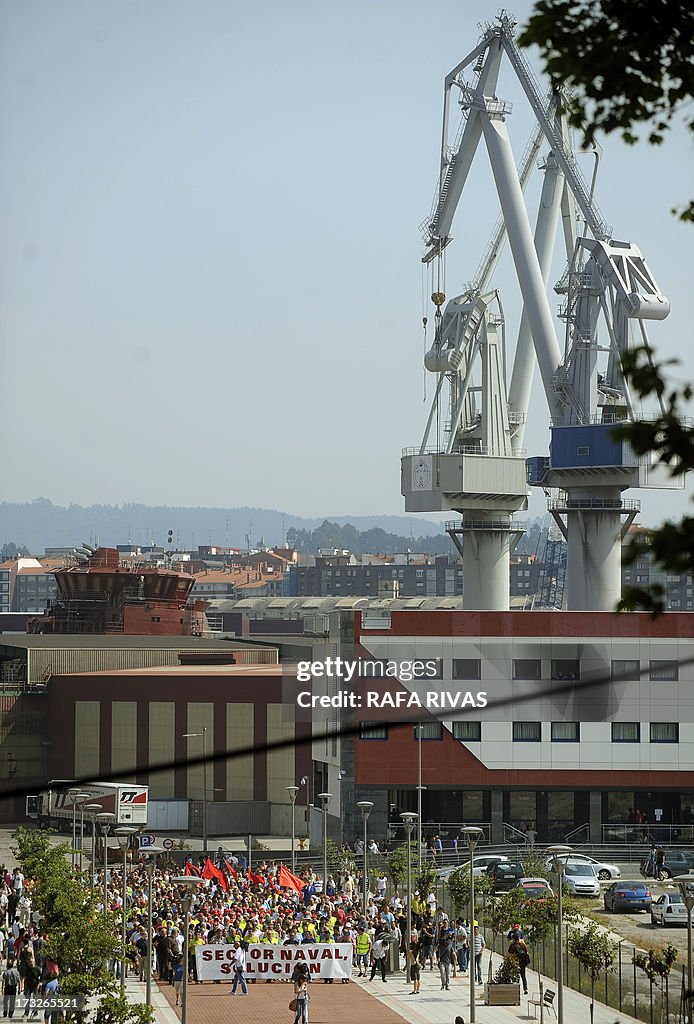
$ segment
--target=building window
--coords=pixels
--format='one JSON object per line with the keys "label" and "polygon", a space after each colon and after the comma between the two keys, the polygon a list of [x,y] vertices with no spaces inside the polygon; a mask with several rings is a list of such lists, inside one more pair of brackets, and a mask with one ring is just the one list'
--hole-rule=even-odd
{"label": "building window", "polygon": [[580,680],[580,661],[573,659],[553,659],[551,663],[551,679],[558,681],[576,681]]}
{"label": "building window", "polygon": [[435,740],[441,740],[443,737],[443,726],[441,722],[434,721],[418,723],[413,729],[414,739],[418,741],[421,731],[421,737],[422,741]]}
{"label": "building window", "polygon": [[679,723],[650,722],[650,743],[679,743]]}
{"label": "building window", "polygon": [[551,722],[551,742],[580,742],[580,722]]}
{"label": "building window", "polygon": [[456,680],[481,680],[481,659],[453,659],[452,666],[452,678]]}
{"label": "building window", "polygon": [[455,721],[453,724],[453,735],[455,739],[467,742],[477,742],[481,741],[481,722],[469,721]]}
{"label": "building window", "polygon": [[541,722],[513,722],[513,742],[539,742],[541,739]]}
{"label": "building window", "polygon": [[541,659],[513,659],[513,680],[541,680]]}
{"label": "building window", "polygon": [[611,726],[611,737],[613,743],[636,743],[640,742],[640,723],[636,722],[613,722]]}
{"label": "building window", "polygon": [[649,677],[650,681],[678,681],[678,662],[671,660],[651,660],[649,666]]}
{"label": "building window", "polygon": [[362,740],[388,740],[388,730],[387,726],[377,722],[361,722],[359,737]]}
{"label": "building window", "polygon": [[640,663],[638,659],[634,660],[626,659],[611,660],[611,677],[614,679],[629,681],[638,681],[640,678]]}

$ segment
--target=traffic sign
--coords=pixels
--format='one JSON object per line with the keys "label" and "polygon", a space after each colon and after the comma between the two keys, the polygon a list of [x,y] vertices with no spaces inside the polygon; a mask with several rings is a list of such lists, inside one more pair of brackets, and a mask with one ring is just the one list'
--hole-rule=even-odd
{"label": "traffic sign", "polygon": [[169,850],[173,848],[174,844],[174,840],[170,838],[167,838],[162,841],[162,845],[164,849]]}
{"label": "traffic sign", "polygon": [[156,842],[156,835],[149,833],[142,833],[137,836],[140,848],[148,848],[154,846]]}

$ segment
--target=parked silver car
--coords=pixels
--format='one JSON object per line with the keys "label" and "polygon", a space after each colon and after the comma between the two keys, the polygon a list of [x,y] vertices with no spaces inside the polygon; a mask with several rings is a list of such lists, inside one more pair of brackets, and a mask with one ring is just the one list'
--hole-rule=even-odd
{"label": "parked silver car", "polygon": [[[600,887],[596,871],[593,865],[578,861],[567,859],[564,864],[562,875],[563,883],[569,890],[571,894],[577,896],[596,897],[600,895]],[[559,884],[555,871],[550,871],[550,877],[554,885]]]}

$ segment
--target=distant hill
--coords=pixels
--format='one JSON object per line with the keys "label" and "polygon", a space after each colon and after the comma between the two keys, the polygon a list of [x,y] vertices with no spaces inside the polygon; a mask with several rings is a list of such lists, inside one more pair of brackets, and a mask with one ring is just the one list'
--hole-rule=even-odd
{"label": "distant hill", "polygon": [[445,536],[442,523],[414,516],[339,516],[304,518],[277,510],[247,507],[230,509],[165,506],[150,506],[139,504],[79,506],[66,507],[53,504],[49,499],[41,497],[27,503],[0,502],[0,545],[11,542],[40,555],[46,547],[77,546],[83,542],[113,545],[118,543],[165,544],[168,531],[173,530],[175,545],[178,549],[186,549],[209,543],[242,548],[263,540],[269,545],[279,545],[291,529],[308,533],[320,527],[327,518],[340,526],[350,524],[358,531],[380,530],[409,540],[407,545],[416,550],[416,538]]}

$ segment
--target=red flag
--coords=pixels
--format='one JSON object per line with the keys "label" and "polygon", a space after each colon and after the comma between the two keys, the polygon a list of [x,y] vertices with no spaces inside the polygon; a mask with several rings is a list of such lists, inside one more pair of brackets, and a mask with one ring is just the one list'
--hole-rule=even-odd
{"label": "red flag", "polygon": [[228,887],[228,880],[221,870],[215,866],[209,857],[205,860],[205,865],[201,876],[207,879],[216,879],[219,883],[224,891],[227,891]]}
{"label": "red flag", "polygon": [[224,862],[225,867],[228,874],[235,879],[237,879],[237,873],[236,871],[229,861],[225,859]]}
{"label": "red flag", "polygon": [[301,893],[306,884],[302,879],[295,875],[283,864],[281,864],[277,878],[279,886],[293,889],[298,892]]}
{"label": "red flag", "polygon": [[185,875],[190,876],[194,876],[201,877],[202,873],[200,869],[191,862],[187,862],[185,866]]}
{"label": "red flag", "polygon": [[265,880],[264,876],[255,873],[250,870],[249,869],[248,874],[249,881],[253,884],[263,885],[265,884]]}

